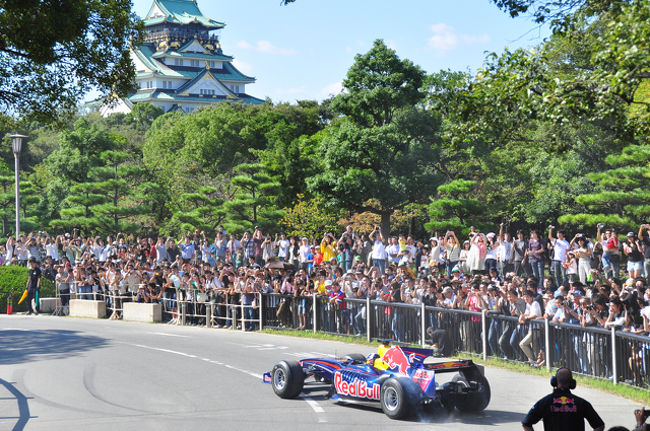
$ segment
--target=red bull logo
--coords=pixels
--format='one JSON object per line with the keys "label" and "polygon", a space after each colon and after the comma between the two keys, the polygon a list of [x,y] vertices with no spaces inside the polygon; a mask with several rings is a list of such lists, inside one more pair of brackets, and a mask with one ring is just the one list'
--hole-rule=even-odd
{"label": "red bull logo", "polygon": [[382,360],[387,366],[391,371],[398,372],[401,374],[407,375],[411,364],[409,360],[403,351],[399,347],[395,346],[387,350],[383,355]]}
{"label": "red bull logo", "polygon": [[577,407],[574,403],[574,399],[569,397],[563,396],[552,399],[551,411],[554,412],[568,413],[577,412]]}
{"label": "red bull logo", "polygon": [[422,369],[417,369],[414,373],[412,378],[414,382],[418,384],[421,388],[423,392],[425,392],[433,380],[435,375],[434,371]]}
{"label": "red bull logo", "polygon": [[359,398],[364,398],[374,400],[379,400],[380,396],[381,388],[379,384],[373,384],[369,386],[367,382],[356,378],[349,382],[344,381],[340,372],[336,372],[334,378],[334,384],[336,392],[341,395],[349,396]]}

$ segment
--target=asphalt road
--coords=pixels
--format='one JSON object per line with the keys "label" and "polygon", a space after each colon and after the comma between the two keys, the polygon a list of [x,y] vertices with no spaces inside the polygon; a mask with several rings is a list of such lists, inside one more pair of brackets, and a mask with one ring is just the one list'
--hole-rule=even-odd
{"label": "asphalt road", "polygon": [[[548,379],[513,373],[498,369],[485,369],[492,389],[492,401],[484,413],[472,415],[440,412],[408,421],[391,421],[378,409],[337,404],[318,393],[306,390],[307,395],[295,400],[282,400],[275,395],[270,386],[260,382],[262,373],[269,370],[277,360],[371,352],[371,348],[332,342],[236,331],[114,321],[48,317],[0,316],[0,430],[189,430],[307,430],[314,429],[359,430],[404,429],[450,430],[521,429],[519,422],[536,399],[549,392]],[[578,386],[575,393],[590,400],[609,427],[615,425],[632,426],[635,402]]]}

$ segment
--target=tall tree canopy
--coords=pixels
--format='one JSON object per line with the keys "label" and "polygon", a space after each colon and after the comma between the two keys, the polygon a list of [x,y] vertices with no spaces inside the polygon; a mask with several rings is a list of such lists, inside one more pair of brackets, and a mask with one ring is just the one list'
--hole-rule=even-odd
{"label": "tall tree canopy", "polygon": [[[439,142],[437,134],[439,123],[436,113],[416,107],[424,98],[423,86],[426,73],[408,60],[402,60],[379,39],[368,53],[357,56],[343,83],[345,92],[333,99],[331,106],[333,110],[344,115],[321,140],[322,168],[318,174],[308,180],[313,188],[337,205],[354,211],[369,211],[380,215],[382,228],[386,235],[390,230],[390,218],[393,211],[403,208],[406,204],[425,200],[435,185],[438,177],[435,167],[438,158]],[[379,201],[379,207],[364,205],[369,200]]]}
{"label": "tall tree canopy", "polygon": [[93,87],[102,92],[124,96],[133,88],[135,72],[129,54],[129,41],[131,37],[137,37],[140,24],[135,14],[131,12],[131,0],[0,0],[0,107],[22,114],[29,113],[51,120],[63,112],[75,111],[78,101]]}

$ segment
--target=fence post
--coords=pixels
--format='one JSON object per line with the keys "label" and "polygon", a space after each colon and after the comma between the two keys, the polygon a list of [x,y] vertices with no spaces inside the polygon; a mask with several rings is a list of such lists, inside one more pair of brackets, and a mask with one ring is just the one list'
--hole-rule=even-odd
{"label": "fence post", "polygon": [[545,336],[545,350],[546,368],[549,373],[551,370],[551,363],[552,359],[551,355],[550,338],[550,330],[549,319],[545,318],[544,320]]}
{"label": "fence post", "polygon": [[317,331],[317,321],[318,323],[317,314],[317,305],[318,301],[317,298],[317,294],[312,295],[312,306],[313,314],[312,312],[313,318],[312,316],[313,324],[313,332],[316,333]]}
{"label": "fence post", "polygon": [[245,318],[245,307],[243,303],[243,298],[241,298],[241,305],[240,303],[241,311],[241,328],[242,332],[245,332],[245,323],[246,325]]}
{"label": "fence post", "polygon": [[366,333],[367,341],[370,342],[371,340],[371,301],[369,296],[367,296],[366,299]]}
{"label": "fence post", "polygon": [[618,381],[617,365],[616,344],[616,335],[615,328],[613,325],[611,328],[611,338],[612,352],[613,384],[617,385]]}
{"label": "fence post", "polygon": [[426,336],[426,330],[425,305],[423,301],[421,304],[421,346],[425,348]]}
{"label": "fence post", "polygon": [[482,354],[483,360],[487,360],[487,314],[485,313],[481,313],[482,336]]}
{"label": "fence post", "polygon": [[186,323],[186,303],[184,299],[181,303],[180,301],[181,307],[181,324],[183,327]]}
{"label": "fence post", "polygon": [[264,295],[261,293],[259,293],[259,305],[258,309],[259,313],[259,330],[262,331],[263,327],[263,307]]}

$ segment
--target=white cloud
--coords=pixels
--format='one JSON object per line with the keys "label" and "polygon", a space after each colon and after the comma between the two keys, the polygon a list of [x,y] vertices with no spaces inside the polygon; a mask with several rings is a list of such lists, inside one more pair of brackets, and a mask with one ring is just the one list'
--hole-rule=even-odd
{"label": "white cloud", "polygon": [[341,81],[334,83],[328,85],[321,90],[321,95],[324,97],[335,96],[339,94],[343,91],[343,86]]}
{"label": "white cloud", "polygon": [[385,40],[384,42],[387,47],[396,51],[397,49],[397,45],[395,41],[393,40]]}
{"label": "white cloud", "polygon": [[296,55],[297,51],[293,49],[281,48],[274,45],[269,41],[265,40],[258,40],[254,45],[244,40],[237,42],[236,46],[237,48],[247,50],[251,50],[262,53],[277,55],[287,56]]}
{"label": "white cloud", "polygon": [[449,51],[456,49],[462,44],[466,45],[486,43],[490,41],[490,36],[487,34],[474,35],[466,34],[457,34],[456,30],[450,25],[443,23],[439,23],[431,26],[433,34],[428,40],[428,46],[441,54],[444,54]]}
{"label": "white cloud", "polygon": [[232,63],[238,70],[245,74],[250,76],[253,73],[251,65],[247,63],[237,59],[234,59]]}

